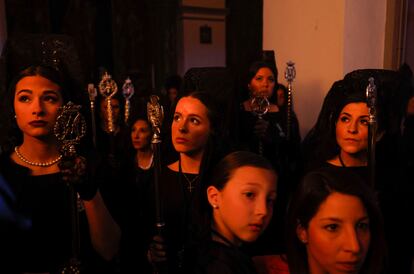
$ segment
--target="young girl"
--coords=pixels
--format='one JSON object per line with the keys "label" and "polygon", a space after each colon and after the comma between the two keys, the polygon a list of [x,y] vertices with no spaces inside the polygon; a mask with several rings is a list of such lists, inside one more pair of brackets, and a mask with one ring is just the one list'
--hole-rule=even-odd
{"label": "young girl", "polygon": [[198,270],[201,273],[256,273],[254,266],[250,258],[239,249],[242,244],[255,241],[266,228],[272,218],[273,204],[276,198],[276,186],[277,176],[270,163],[261,156],[248,152],[238,151],[228,155],[220,161],[215,169],[211,178],[211,182],[207,188],[207,197],[211,215],[211,235],[204,251],[200,256],[200,262]]}

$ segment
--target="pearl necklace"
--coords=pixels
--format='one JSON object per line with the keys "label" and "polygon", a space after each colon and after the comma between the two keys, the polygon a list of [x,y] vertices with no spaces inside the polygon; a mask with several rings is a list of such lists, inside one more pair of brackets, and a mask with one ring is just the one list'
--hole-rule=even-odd
{"label": "pearl necklace", "polygon": [[62,159],[62,155],[59,155],[59,157],[51,161],[43,162],[33,162],[28,160],[19,152],[18,147],[17,145],[14,149],[15,152],[19,159],[25,163],[30,165],[33,166],[44,167],[48,167],[53,165],[58,162]]}

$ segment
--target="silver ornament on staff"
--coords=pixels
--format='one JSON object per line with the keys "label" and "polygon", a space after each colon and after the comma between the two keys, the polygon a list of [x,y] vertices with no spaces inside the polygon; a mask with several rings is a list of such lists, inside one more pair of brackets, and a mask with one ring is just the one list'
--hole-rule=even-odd
{"label": "silver ornament on staff", "polygon": [[[85,135],[86,133],[86,122],[80,111],[81,106],[68,102],[66,105],[60,108],[60,113],[57,118],[54,128],[54,133],[59,142],[60,147],[60,151],[63,155],[62,162],[75,161],[77,160],[76,146]],[[81,271],[81,263],[79,259],[80,251],[79,213],[78,212],[78,197],[76,192],[74,189],[74,184],[81,183],[69,179],[64,176],[63,177],[68,189],[71,213],[71,225],[72,245],[71,256],[68,262],[63,267],[60,272],[63,274],[79,274]],[[74,176],[71,178],[79,178],[84,173],[86,164],[83,161],[78,176]]]}
{"label": "silver ornament on staff", "polygon": [[[266,96],[262,96],[258,95],[260,96],[256,96],[251,99],[251,109],[253,113],[257,116],[259,120],[263,119],[263,115],[264,115],[269,111],[270,107],[270,103],[267,97]],[[260,155],[263,155],[263,145],[261,140],[259,138],[259,144],[258,151]]]}
{"label": "silver ornament on staff", "polygon": [[370,77],[368,80],[369,83],[366,89],[367,106],[369,110],[368,133],[368,152],[367,150],[369,172],[370,176],[370,183],[373,188],[375,186],[375,182],[376,150],[375,151],[376,146],[377,124],[377,113],[376,109],[377,105],[377,90],[374,78]]}
{"label": "silver ornament on staff", "polygon": [[113,77],[106,72],[102,75],[102,78],[99,84],[99,90],[101,95],[105,98],[106,102],[107,114],[108,114],[107,121],[108,128],[107,129],[110,134],[114,133],[114,125],[112,109],[111,102],[111,98],[117,93],[118,89],[116,82],[111,78]]}
{"label": "silver ornament on staff", "polygon": [[296,74],[295,63],[291,61],[287,61],[287,66],[285,70],[285,75],[284,75],[287,82],[287,86],[288,92],[287,97],[287,109],[286,107],[287,113],[287,127],[286,131],[287,139],[290,140],[291,136],[292,115],[292,83],[296,76]]}
{"label": "silver ornament on staff", "polygon": [[161,173],[161,163],[160,146],[162,141],[161,138],[161,128],[164,118],[164,111],[162,107],[159,102],[159,97],[155,95],[151,95],[147,104],[147,115],[152,127],[153,132],[153,136],[151,142],[154,155],[154,191],[155,195],[156,225],[156,229],[161,236],[165,224],[163,216],[161,200],[160,195],[159,184],[160,184],[159,180]]}
{"label": "silver ornament on staff", "polygon": [[124,120],[125,124],[128,124],[129,114],[130,116],[130,99],[134,94],[134,87],[130,78],[128,77],[125,81],[122,87],[122,93],[125,100],[125,111]]}
{"label": "silver ornament on staff", "polygon": [[96,140],[96,130],[95,111],[95,101],[97,94],[97,90],[92,82],[88,84],[88,89],[87,89],[89,97],[90,103],[91,120],[92,128],[92,138],[93,144],[95,148],[97,147]]}

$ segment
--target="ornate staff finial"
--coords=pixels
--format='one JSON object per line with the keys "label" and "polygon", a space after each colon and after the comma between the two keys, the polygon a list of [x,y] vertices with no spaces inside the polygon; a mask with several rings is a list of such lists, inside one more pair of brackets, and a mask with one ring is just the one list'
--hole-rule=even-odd
{"label": "ornate staff finial", "polygon": [[287,106],[287,133],[286,131],[287,139],[289,140],[291,136],[291,132],[292,108],[292,83],[296,76],[295,62],[291,61],[287,61],[287,66],[285,70],[285,78],[288,84],[287,87],[288,91]]}
{"label": "ornate staff finial", "polygon": [[[72,102],[69,102],[60,108],[60,112],[55,123],[54,129],[54,133],[60,143],[60,150],[63,155],[63,159],[75,162],[74,160],[77,156],[75,145],[79,144],[81,139],[83,138],[86,132],[86,122],[80,111],[81,106],[73,104]],[[81,264],[79,260],[80,248],[79,224],[78,201],[78,197],[73,187],[73,183],[79,183],[79,179],[72,181],[63,175],[63,180],[67,183],[70,200],[72,236],[72,244],[71,257],[59,272],[65,274],[80,274]],[[79,176],[84,172],[84,168],[79,168],[76,175]]]}
{"label": "ornate staff finial", "polygon": [[371,122],[375,122],[376,120],[376,103],[377,91],[374,79],[373,77],[370,77],[368,80],[369,83],[366,90],[367,104],[367,105],[369,109],[369,121]]}
{"label": "ornate staff finial", "polygon": [[295,63],[293,61],[289,61],[286,63],[287,65],[285,72],[285,78],[288,83],[292,83],[296,76],[296,74]]}
{"label": "ornate staff finial", "polygon": [[76,145],[80,143],[81,138],[83,138],[86,132],[86,122],[83,116],[80,112],[81,105],[76,105],[69,101],[67,104],[60,108],[60,113],[56,121],[54,128],[54,133],[58,140],[61,144],[61,148],[62,154],[66,157],[74,157],[76,154],[75,144]]}
{"label": "ornate staff finial", "polygon": [[152,127],[153,132],[152,143],[151,147],[152,147],[154,155],[154,186],[155,208],[155,225],[159,235],[162,235],[165,226],[165,222],[163,216],[163,211],[162,200],[160,194],[159,188],[161,172],[161,153],[160,149],[161,141],[161,128],[164,117],[164,112],[163,108],[159,103],[159,97],[155,95],[151,95],[147,104],[147,115]]}
{"label": "ornate staff finial", "polygon": [[122,88],[122,92],[125,99],[125,122],[127,125],[128,121],[130,112],[130,99],[134,94],[134,87],[130,78],[128,77],[125,81]]}
{"label": "ornate staff finial", "polygon": [[259,119],[262,119],[262,116],[266,114],[269,110],[270,106],[270,103],[267,97],[265,96],[255,96],[257,97],[253,97],[251,101],[251,108],[253,113],[257,115]]}
{"label": "ornate staff finial", "polygon": [[107,107],[107,111],[108,115],[107,119],[108,125],[108,129],[109,133],[114,133],[113,116],[111,102],[111,98],[117,93],[118,89],[117,84],[107,72],[105,72],[102,76],[102,78],[99,84],[99,90],[101,94],[105,99],[106,97]]}
{"label": "ornate staff finial", "polygon": [[375,174],[376,158],[376,139],[377,125],[376,112],[377,94],[377,90],[373,76],[368,79],[369,84],[366,89],[367,106],[369,111],[368,132],[368,165],[370,173],[370,183],[372,187],[374,187],[376,178]]}
{"label": "ornate staff finial", "polygon": [[50,41],[45,40],[41,41],[41,61],[43,65],[50,66],[59,71],[60,69],[60,65],[61,61],[59,57],[59,50],[64,47],[62,47],[62,43],[63,42],[58,39],[52,39],[54,40]]}
{"label": "ornate staff finial", "polygon": [[150,98],[149,102],[147,104],[147,113],[148,119],[151,123],[153,131],[153,134],[152,143],[160,143],[161,141],[161,128],[164,117],[164,112],[163,108],[159,103],[159,97],[155,95],[151,95]]}
{"label": "ornate staff finial", "polygon": [[[265,96],[260,95],[252,98],[250,104],[252,112],[257,115],[258,119],[263,119],[262,117],[269,111],[270,107],[270,103],[267,97]],[[263,155],[263,144],[261,140],[259,140],[258,147],[258,151],[260,155]]]}

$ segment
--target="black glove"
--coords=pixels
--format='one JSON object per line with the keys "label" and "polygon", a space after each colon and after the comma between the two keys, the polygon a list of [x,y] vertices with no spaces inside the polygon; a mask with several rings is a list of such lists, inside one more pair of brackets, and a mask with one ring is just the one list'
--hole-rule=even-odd
{"label": "black glove", "polygon": [[76,192],[78,192],[82,200],[91,200],[95,195],[97,191],[97,187],[89,180],[87,172],[87,163],[85,157],[77,156],[73,158],[68,158],[64,157],[59,163],[59,167],[62,174],[63,181],[67,183],[72,184]]}
{"label": "black glove", "polygon": [[254,134],[263,142],[267,142],[268,144],[272,140],[270,132],[270,124],[267,120],[263,119],[257,119],[255,124],[254,127]]}
{"label": "black glove", "polygon": [[150,244],[147,254],[148,261],[156,267],[158,263],[159,264],[163,264],[166,263],[167,259],[167,251],[166,253],[167,248],[164,241],[163,237],[157,235],[155,236],[154,236],[152,241]]}

